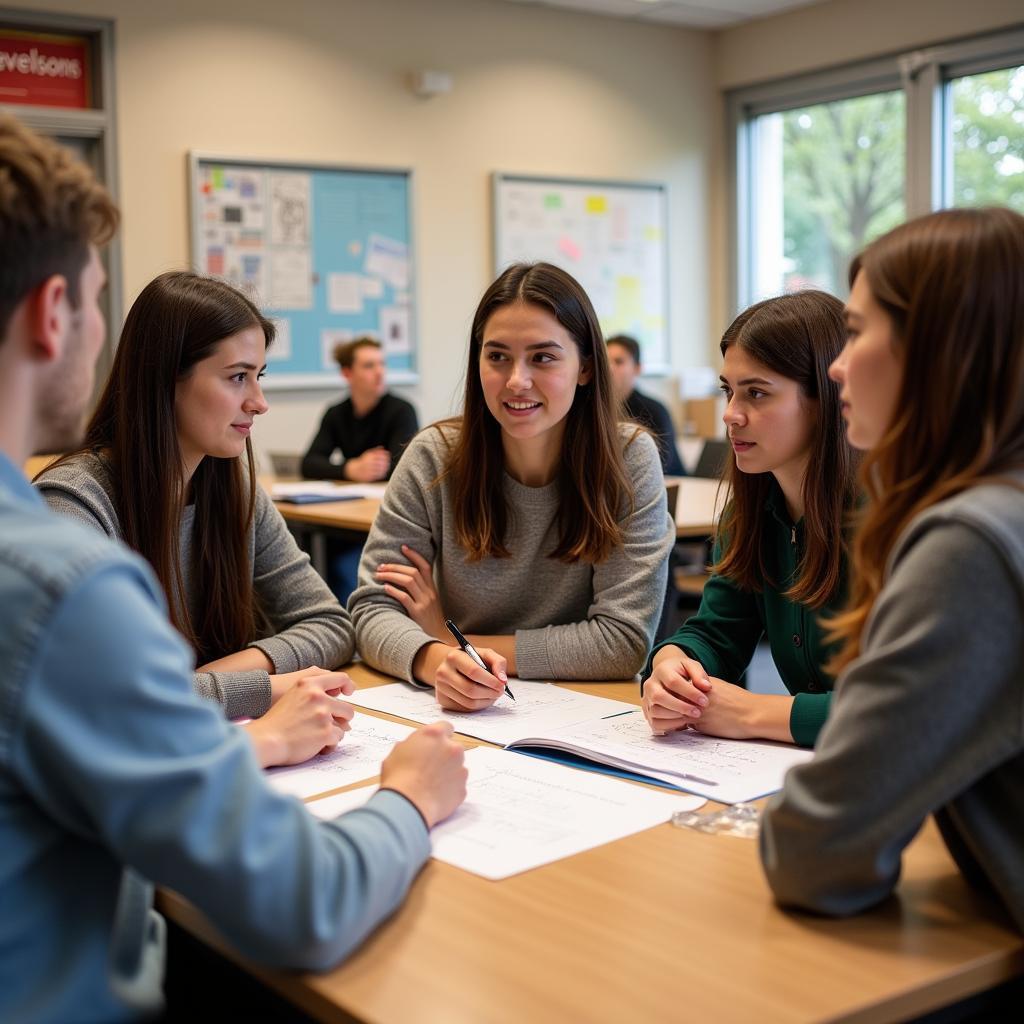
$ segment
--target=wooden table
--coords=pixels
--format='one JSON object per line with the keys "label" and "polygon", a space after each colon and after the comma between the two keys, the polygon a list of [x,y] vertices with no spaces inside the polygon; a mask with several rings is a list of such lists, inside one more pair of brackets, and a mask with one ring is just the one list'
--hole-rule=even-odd
{"label": "wooden table", "polygon": [[[380,499],[362,498],[355,500],[306,504],[296,504],[284,501],[275,501],[275,505],[289,526],[309,552],[311,563],[322,578],[327,579],[328,570],[327,539],[332,534],[348,542],[363,543],[381,505]],[[293,479],[260,474],[260,485],[270,494],[275,482],[293,482]]]}
{"label": "wooden table", "polygon": [[[399,912],[341,967],[319,976],[252,968],[232,955],[197,912],[178,898],[164,898],[164,908],[184,927],[227,954],[319,1021],[433,1024],[691,1021],[742,1022],[897,1021],[961,999],[1024,973],[1024,942],[999,909],[965,886],[931,822],[908,849],[897,896],[867,915],[839,921],[783,913],[774,905],[762,875],[755,841],[661,826],[500,882],[487,881],[443,863],[429,861]],[[637,686],[632,683],[574,685],[570,687],[636,703]],[[349,671],[361,687],[391,681],[359,665]]]}

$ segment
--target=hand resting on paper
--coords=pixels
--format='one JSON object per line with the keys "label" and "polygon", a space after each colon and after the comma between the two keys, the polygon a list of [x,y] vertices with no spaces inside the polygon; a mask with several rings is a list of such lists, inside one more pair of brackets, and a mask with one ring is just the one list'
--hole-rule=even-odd
{"label": "hand resting on paper", "polygon": [[642,705],[645,716],[653,732],[659,735],[696,725],[709,701],[708,695],[712,688],[711,680],[699,662],[687,656],[680,648],[670,645],[659,651],[654,660],[652,675],[644,683]]}
{"label": "hand resting on paper", "polygon": [[246,729],[260,765],[264,767],[298,764],[321,752],[325,752],[335,747],[349,730],[354,712],[352,705],[335,699],[331,694],[353,692],[353,683],[345,673],[326,672],[320,669],[312,669],[304,673],[294,673],[299,677],[273,704],[264,716],[247,724]]}
{"label": "hand resting on paper", "polygon": [[448,817],[465,800],[468,772],[464,764],[464,748],[454,739],[451,724],[439,721],[423,727],[396,745],[381,766],[380,788],[393,790],[405,796],[420,812],[429,828]]}
{"label": "hand resting on paper", "polygon": [[788,725],[793,699],[787,696],[753,694],[741,687],[720,678],[708,676],[699,662],[686,656],[679,648],[671,646],[661,650],[655,660],[654,670],[644,686],[642,707],[653,733],[660,735],[688,727],[704,734],[730,739],[770,739],[782,742],[794,742]]}

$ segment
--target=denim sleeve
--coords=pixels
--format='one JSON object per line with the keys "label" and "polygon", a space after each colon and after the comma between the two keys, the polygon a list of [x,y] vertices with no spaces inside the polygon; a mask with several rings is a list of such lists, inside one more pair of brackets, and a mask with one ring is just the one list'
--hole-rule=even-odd
{"label": "denim sleeve", "polygon": [[316,822],[296,800],[275,794],[265,783],[243,730],[226,723],[218,708],[193,694],[188,649],[169,629],[137,568],[115,563],[94,572],[67,593],[58,606],[27,677],[13,755],[14,769],[25,789],[58,826],[93,840],[157,884],[176,890],[202,911],[243,955],[282,967],[323,969],[339,961],[400,904],[412,880],[429,854],[429,837],[415,808],[396,792],[381,792],[364,807],[332,822]]}

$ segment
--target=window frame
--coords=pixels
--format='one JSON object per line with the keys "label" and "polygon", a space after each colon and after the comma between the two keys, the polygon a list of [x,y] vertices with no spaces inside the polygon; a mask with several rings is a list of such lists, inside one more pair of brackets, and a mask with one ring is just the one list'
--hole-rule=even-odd
{"label": "window frame", "polygon": [[952,147],[946,145],[951,117],[949,83],[954,79],[1024,63],[1024,24],[999,32],[955,40],[925,48],[898,52],[821,71],[805,73],[727,92],[727,181],[731,196],[728,206],[728,300],[733,314],[753,302],[753,254],[755,247],[757,216],[754,177],[756,171],[755,122],[761,116],[817,104],[839,101],[877,92],[903,90],[905,97],[906,123],[906,163],[905,206],[908,219],[949,205],[952,189]]}

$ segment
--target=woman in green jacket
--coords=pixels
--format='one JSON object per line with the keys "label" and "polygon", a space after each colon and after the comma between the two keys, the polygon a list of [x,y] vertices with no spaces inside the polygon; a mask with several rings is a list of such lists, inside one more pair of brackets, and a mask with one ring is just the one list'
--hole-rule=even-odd
{"label": "woman in green jacket", "polygon": [[[728,401],[724,418],[734,453],[724,479],[732,495],[720,521],[713,574],[705,586],[699,611],[678,632],[655,649],[644,674],[643,709],[655,734],[689,727],[708,734],[733,738],[761,738],[812,746],[828,714],[833,680],[823,667],[832,653],[824,641],[820,619],[839,609],[845,596],[845,521],[856,497],[854,456],[845,436],[837,387],[828,377],[828,366],[846,343],[842,302],[824,292],[804,291],[767,300],[745,310],[729,327],[720,343],[724,359],[721,382]],[[765,635],[789,696],[751,694],[739,684],[760,639]]]}

